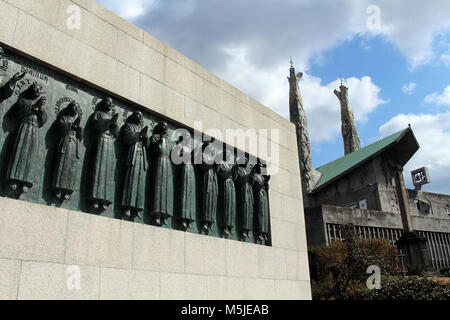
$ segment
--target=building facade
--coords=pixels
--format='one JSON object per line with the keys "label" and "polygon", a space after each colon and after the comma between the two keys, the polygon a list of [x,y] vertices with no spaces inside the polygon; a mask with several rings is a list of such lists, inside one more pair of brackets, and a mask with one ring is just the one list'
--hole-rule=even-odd
{"label": "building facade", "polygon": [[[352,113],[348,103],[348,88],[341,84],[340,91],[335,91],[341,105],[342,121],[342,131],[344,142],[344,156],[315,169],[315,179],[302,168],[306,167],[300,163],[302,178],[311,180],[303,185],[312,185],[312,187],[303,190],[308,246],[323,245],[340,238],[339,225],[353,223],[360,234],[367,239],[374,238],[384,238],[395,244],[401,237],[405,228],[405,222],[402,213],[402,200],[399,196],[399,189],[404,188],[404,183],[397,178],[403,175],[402,169],[420,147],[410,127],[361,148]],[[415,230],[421,236],[426,238],[432,266],[436,270],[450,266],[450,195],[428,193],[417,188],[413,190],[406,190],[409,222],[411,230]],[[304,143],[299,143],[299,154],[303,153]]]}
{"label": "building facade", "polygon": [[[310,299],[311,295],[303,208],[295,129],[290,122],[147,33],[105,9],[93,0],[60,0],[30,1],[0,0],[0,45],[3,49],[1,77],[2,94],[1,111],[2,185],[0,201],[0,299]],[[243,182],[235,182],[236,191],[247,190],[242,197],[226,202],[240,207],[245,203],[245,219],[236,215],[237,224],[219,224],[224,206],[215,202],[225,191],[218,182],[227,179],[227,165],[222,163],[222,171],[215,171],[208,165],[194,170],[202,179],[187,168],[173,169],[173,176],[167,168],[176,166],[168,157],[168,150],[174,148],[181,140],[168,134],[179,128],[212,138],[259,160],[258,165],[270,164],[271,152],[280,154],[276,170],[271,173],[270,181],[259,168],[243,167],[234,170]],[[197,190],[198,198],[185,193],[184,209],[197,198],[197,205],[180,213],[184,218],[175,223],[180,181],[179,172],[186,172],[186,183],[194,183],[203,188],[183,188],[188,191]],[[226,139],[227,128],[256,134],[258,142],[269,146],[269,150],[252,149],[249,143],[240,144],[237,136]],[[131,151],[118,170],[119,139]],[[256,176],[250,189],[246,178],[252,170]],[[116,176],[127,176],[124,189],[117,181]],[[259,222],[265,221],[261,234],[254,234]],[[261,212],[266,219],[257,220],[255,212]],[[150,187],[135,183],[148,179]],[[147,160],[142,149],[150,148]],[[55,143],[54,137],[61,137],[63,143]],[[87,133],[91,123],[94,134]],[[225,234],[225,225],[232,234]],[[121,194],[132,189],[132,194]],[[52,159],[59,159],[55,166]]]}

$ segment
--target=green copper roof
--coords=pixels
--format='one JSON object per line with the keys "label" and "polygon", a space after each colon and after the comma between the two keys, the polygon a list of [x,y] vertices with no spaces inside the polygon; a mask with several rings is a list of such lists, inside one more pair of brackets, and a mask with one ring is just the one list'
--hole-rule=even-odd
{"label": "green copper roof", "polygon": [[[322,175],[312,191],[314,192],[335,179],[340,176],[377,154],[386,149],[402,138],[408,131],[413,131],[409,128],[407,128],[382,139],[360,149],[335,160],[316,169],[318,171],[322,174]],[[416,141],[417,148],[410,156],[418,149],[418,145]]]}

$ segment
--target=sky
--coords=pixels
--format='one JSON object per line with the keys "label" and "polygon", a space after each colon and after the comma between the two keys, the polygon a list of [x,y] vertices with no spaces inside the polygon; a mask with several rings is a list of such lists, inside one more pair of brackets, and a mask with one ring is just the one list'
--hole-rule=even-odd
{"label": "sky", "polygon": [[332,90],[338,89],[341,76],[349,91],[349,98],[362,146],[405,128],[410,124],[421,148],[406,165],[404,171],[406,187],[413,187],[409,171],[425,166],[429,168],[431,183],[421,187],[425,191],[450,194],[450,0],[419,0],[278,0],[96,0],[102,5],[164,42],[281,115],[288,118],[288,76],[291,56],[297,72],[304,72],[300,87],[307,119],[312,151],[313,166],[318,167],[344,155],[344,150],[340,127],[340,105]]}

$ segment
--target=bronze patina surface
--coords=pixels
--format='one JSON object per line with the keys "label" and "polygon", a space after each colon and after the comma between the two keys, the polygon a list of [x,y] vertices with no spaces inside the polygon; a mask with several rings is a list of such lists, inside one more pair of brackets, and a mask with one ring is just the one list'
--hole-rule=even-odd
{"label": "bronze patina surface", "polygon": [[127,102],[94,88],[85,82],[73,79],[11,51],[0,49],[0,106],[0,168],[1,180],[0,195],[41,204],[168,228],[266,245],[271,245],[268,185],[269,177],[264,174],[265,165],[262,161],[248,154],[238,163],[237,150],[221,142],[202,135],[196,136],[191,128],[183,127],[136,104]]}

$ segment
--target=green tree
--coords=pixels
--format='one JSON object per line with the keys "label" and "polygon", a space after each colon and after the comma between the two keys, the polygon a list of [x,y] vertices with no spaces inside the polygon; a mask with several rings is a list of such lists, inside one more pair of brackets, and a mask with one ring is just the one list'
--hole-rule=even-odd
{"label": "green tree", "polygon": [[381,273],[385,275],[397,275],[400,271],[397,249],[386,240],[382,239],[377,239],[365,240],[355,231],[354,224],[340,225],[340,232],[342,240],[332,241],[329,246],[323,246],[314,248],[311,253],[314,258],[317,269],[319,284],[312,286],[320,292],[312,295],[316,298],[322,294],[331,298],[344,299],[348,296],[350,287],[354,291],[366,292],[367,267],[371,265],[376,265],[381,269]]}

